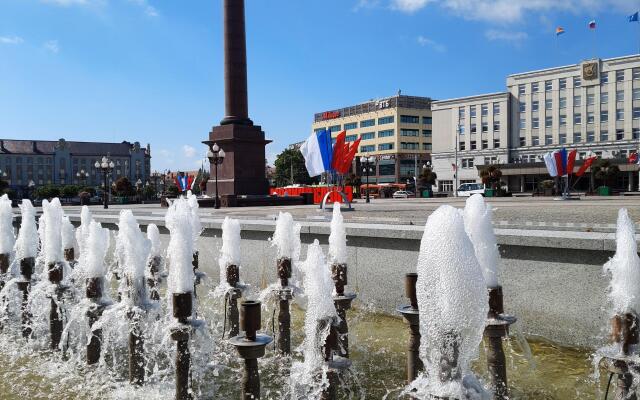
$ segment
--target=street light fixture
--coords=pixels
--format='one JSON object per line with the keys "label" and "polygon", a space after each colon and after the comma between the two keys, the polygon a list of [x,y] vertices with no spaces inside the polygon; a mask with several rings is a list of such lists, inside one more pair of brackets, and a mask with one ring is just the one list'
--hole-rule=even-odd
{"label": "street light fixture", "polygon": [[103,195],[103,201],[104,209],[108,209],[108,189],[109,191],[108,182],[108,176],[115,167],[114,161],[110,160],[108,156],[103,156],[100,161],[96,161],[94,165],[96,169],[101,171],[103,175],[103,186],[104,190]]}
{"label": "street light fixture", "polygon": [[28,188],[29,198],[32,199],[33,199],[34,195],[33,197],[34,192],[35,182],[32,180],[31,179],[28,183]]}
{"label": "street light fixture", "polygon": [[224,150],[219,147],[215,142],[210,148],[210,149],[207,153],[207,157],[210,163],[210,165],[214,165],[215,177],[215,202],[214,209],[220,209],[220,204],[218,192],[218,165],[222,164],[224,160],[225,154]]}
{"label": "street light fixture", "polygon": [[365,174],[366,178],[366,203],[370,203],[369,188],[369,177],[370,173],[374,172],[375,168],[376,158],[373,156],[365,157],[367,156],[362,156],[360,159],[362,170]]}
{"label": "street light fixture", "polygon": [[135,184],[136,188],[137,199],[139,203],[140,201],[140,194],[141,188],[143,183],[139,177]]}
{"label": "street light fixture", "polygon": [[86,173],[84,169],[81,169],[80,171],[76,173],[76,175],[78,179],[80,184],[82,185],[84,180],[85,183],[84,184],[86,184],[86,180],[89,176],[89,174],[87,171]]}

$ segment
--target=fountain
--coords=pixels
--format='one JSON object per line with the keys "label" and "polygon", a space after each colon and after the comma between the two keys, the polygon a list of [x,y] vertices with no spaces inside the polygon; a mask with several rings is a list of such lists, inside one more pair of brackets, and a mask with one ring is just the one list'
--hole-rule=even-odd
{"label": "fountain", "polygon": [[[3,288],[10,277],[10,266],[12,262],[13,253],[15,241],[15,235],[13,225],[13,214],[11,206],[11,201],[6,194],[0,197],[0,292]],[[2,326],[0,323],[0,329]]]}
{"label": "fountain", "polygon": [[238,220],[226,217],[222,225],[222,236],[223,244],[220,250],[219,264],[220,270],[220,283],[215,293],[224,293],[226,306],[226,313],[228,314],[230,327],[228,333],[229,337],[236,337],[239,333],[239,313],[237,303],[238,299],[242,296],[242,291],[244,287],[240,282],[240,224]]}
{"label": "fountain", "polygon": [[194,275],[195,275],[193,292],[195,297],[197,297],[197,287],[205,277],[205,273],[199,270],[199,261],[198,240],[203,230],[198,211],[199,207],[197,196],[193,195],[191,191],[188,191],[187,198],[191,211],[191,219],[193,230],[193,257],[192,263]]}
{"label": "fountain", "polygon": [[516,318],[504,313],[502,286],[499,282],[500,257],[492,223],[492,209],[490,205],[486,204],[483,195],[477,194],[470,197],[466,202],[464,210],[464,217],[465,229],[473,244],[476,257],[480,265],[489,296],[489,309],[486,322],[485,335],[488,344],[487,349],[487,359],[488,367],[492,381],[492,388],[494,392],[494,399],[499,400],[508,399],[509,395],[506,370],[506,361],[503,346],[503,338],[508,336],[510,325],[516,322]]}
{"label": "fountain", "polygon": [[156,224],[149,224],[147,227],[147,239],[150,241],[151,245],[147,271],[148,275],[147,279],[147,283],[149,287],[149,296],[151,300],[158,301],[160,300],[160,296],[158,288],[161,281],[160,275],[163,261],[162,254],[162,249],[160,239],[160,233]]}
{"label": "fountain", "polygon": [[304,275],[304,288],[307,299],[304,327],[305,336],[302,346],[304,361],[294,363],[291,370],[291,382],[292,398],[296,399],[309,398],[334,399],[336,395],[337,368],[333,361],[333,353],[337,340],[336,324],[338,319],[337,312],[331,296],[334,284],[323,253],[317,240],[308,247],[307,258],[301,265],[301,269]]}
{"label": "fountain", "polygon": [[32,277],[35,272],[35,259],[37,255],[39,243],[35,215],[35,209],[29,200],[23,199],[20,205],[21,215],[21,223],[19,233],[15,245],[15,255],[19,262],[20,277],[17,282],[17,285],[22,294],[22,302],[21,307],[22,321],[21,321],[23,337],[28,338],[31,334],[31,317],[28,305],[29,293],[31,289]]}
{"label": "fountain", "polygon": [[351,308],[351,303],[356,297],[356,293],[345,293],[345,287],[348,283],[347,264],[347,246],[346,231],[342,214],[341,213],[341,203],[333,202],[333,213],[331,223],[331,232],[329,238],[329,261],[331,268],[331,273],[335,288],[333,299],[339,319],[337,328],[338,338],[336,350],[339,356],[349,358],[348,322],[347,324],[346,312]]}
{"label": "fountain", "polygon": [[465,231],[463,218],[459,211],[447,205],[440,207],[429,216],[426,223],[418,257],[416,292],[418,307],[421,339],[420,354],[425,370],[406,389],[407,393],[419,398],[432,398],[465,399],[483,396],[484,391],[472,373],[470,364],[477,354],[478,348],[481,341],[488,309],[486,288],[480,265],[476,258],[473,245]]}
{"label": "fountain", "polygon": [[399,306],[396,310],[401,313],[409,326],[410,330],[410,337],[407,350],[407,383],[412,382],[424,368],[424,366],[419,356],[419,351],[421,338],[419,320],[419,312],[416,291],[416,286],[418,275],[417,273],[407,273],[405,277],[405,296],[410,300],[410,304]]}
{"label": "fountain", "polygon": [[68,216],[64,216],[63,218],[61,230],[62,230],[62,243],[65,261],[67,261],[70,267],[74,268],[75,262],[75,229]]}
{"label": "fountain", "polygon": [[596,367],[604,357],[610,373],[617,376],[615,395],[616,400],[628,399],[633,400],[637,399],[636,390],[640,381],[640,362],[638,345],[639,339],[639,320],[638,315],[640,308],[640,259],[637,252],[635,225],[630,218],[626,209],[620,209],[618,215],[616,237],[616,253],[603,267],[605,273],[611,276],[608,294],[609,299],[612,304],[612,312],[610,337],[612,345],[603,347],[597,351],[595,361]]}
{"label": "fountain", "polygon": [[86,348],[86,352],[87,364],[91,365],[96,363],[100,360],[101,352],[101,345],[103,338],[102,329],[93,327],[100,318],[106,307],[111,304],[104,290],[106,281],[105,276],[106,272],[105,259],[109,245],[109,232],[107,228],[102,228],[100,223],[91,220],[84,228],[87,236],[83,241],[83,250],[85,254],[82,258],[84,264],[83,266],[87,276],[86,281],[86,297],[91,303],[86,311],[86,315],[88,319],[89,333],[89,339]]}
{"label": "fountain", "polygon": [[131,210],[123,210],[120,214],[118,225],[119,229],[116,242],[116,249],[124,279],[126,296],[123,300],[126,307],[126,315],[130,322],[129,331],[129,379],[132,384],[140,385],[145,381],[145,361],[143,353],[144,345],[144,334],[142,327],[144,316],[151,307],[148,301],[145,278],[145,267],[147,262],[151,244],[143,235]]}

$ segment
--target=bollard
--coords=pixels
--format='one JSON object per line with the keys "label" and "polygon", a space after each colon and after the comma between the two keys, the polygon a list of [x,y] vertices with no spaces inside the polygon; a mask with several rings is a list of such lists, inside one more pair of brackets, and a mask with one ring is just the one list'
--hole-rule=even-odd
{"label": "bollard", "polygon": [[339,356],[347,358],[349,357],[348,323],[347,322],[346,313],[351,307],[351,303],[357,296],[353,293],[349,293],[345,294],[344,290],[346,285],[348,284],[347,275],[347,264],[332,264],[331,268],[332,272],[332,278],[334,282],[336,293],[333,297],[334,303],[339,319],[337,327],[337,336],[336,349]]}
{"label": "bollard", "polygon": [[242,295],[242,291],[237,286],[239,282],[239,270],[238,266],[232,264],[227,266],[226,271],[226,281],[232,288],[226,293],[227,309],[226,311],[229,317],[230,328],[229,331],[229,337],[234,337],[239,335],[239,314],[237,301]]}
{"label": "bollard", "polygon": [[258,301],[243,301],[241,305],[242,312],[240,320],[241,328],[245,334],[237,336],[228,339],[230,343],[235,346],[240,356],[244,359],[245,365],[242,385],[241,400],[256,400],[260,399],[260,380],[257,359],[265,355],[265,347],[274,340],[269,336],[257,333],[261,328],[261,303]]}
{"label": "bollard", "polygon": [[484,334],[487,344],[486,349],[487,365],[494,393],[493,399],[498,400],[505,400],[509,398],[509,394],[506,367],[506,360],[503,348],[503,338],[509,335],[509,326],[516,322],[516,318],[510,315],[504,314],[503,295],[502,286],[496,286],[498,287],[488,288],[489,306]]}
{"label": "bollard", "polygon": [[[106,306],[102,301],[104,283],[102,278],[96,277],[86,279],[86,297],[91,300],[92,304],[88,309],[86,315],[88,319],[88,324],[90,329],[98,320],[101,316]],[[98,363],[101,355],[102,329],[93,329],[91,332],[91,336],[89,342],[86,347],[87,355],[87,364],[92,365]]]}
{"label": "bollard", "polygon": [[138,311],[129,310],[127,316],[130,321],[130,328],[128,341],[129,359],[129,380],[132,385],[141,385],[144,383],[145,375],[144,344],[144,340],[140,325],[141,316]]}
{"label": "bollard", "polygon": [[176,379],[176,385],[175,400],[190,400],[192,397],[190,391],[190,367],[191,359],[189,347],[189,333],[190,329],[189,320],[192,314],[193,306],[193,298],[191,293],[175,293],[172,295],[173,315],[178,321],[180,325],[171,329],[171,338],[176,341],[177,349],[175,361]]}
{"label": "bollard", "polygon": [[292,271],[291,262],[291,258],[282,258],[277,261],[277,272],[281,284],[281,288],[277,289],[277,293],[279,301],[278,326],[278,339],[277,346],[281,354],[286,355],[291,354],[291,326],[290,301],[293,297],[293,292],[288,286]]}
{"label": "bollard", "polygon": [[28,257],[20,260],[20,271],[22,278],[17,283],[18,288],[22,293],[21,311],[22,317],[22,336],[25,338],[29,338],[32,332],[31,325],[31,314],[28,307],[28,298],[31,287],[31,279],[35,269],[35,257]]}
{"label": "bollard", "polygon": [[62,293],[62,288],[60,284],[63,278],[63,264],[59,262],[53,262],[48,264],[48,278],[51,283],[56,285],[54,297],[51,297],[50,316],[50,331],[51,337],[50,348],[53,350],[58,350],[62,334],[63,324],[59,302],[61,301]]}
{"label": "bollard", "polygon": [[419,356],[419,350],[421,338],[419,326],[419,314],[416,291],[416,286],[418,275],[417,273],[407,273],[405,277],[405,295],[409,300],[411,304],[398,307],[397,310],[401,313],[408,324],[410,329],[410,336],[407,351],[407,383],[411,382],[417,377],[418,373],[424,369],[423,363]]}

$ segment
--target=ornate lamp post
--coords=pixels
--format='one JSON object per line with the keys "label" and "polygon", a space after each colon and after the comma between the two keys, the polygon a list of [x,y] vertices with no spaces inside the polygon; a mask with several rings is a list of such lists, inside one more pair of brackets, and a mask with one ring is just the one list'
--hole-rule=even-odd
{"label": "ornate lamp post", "polygon": [[32,180],[31,179],[28,183],[28,189],[29,197],[31,200],[34,196],[35,182]]}
{"label": "ornate lamp post", "polygon": [[366,179],[366,203],[370,203],[369,188],[369,177],[370,173],[374,172],[375,164],[377,159],[373,156],[365,157],[367,156],[362,156],[360,159],[361,164],[363,173],[365,173]]}
{"label": "ornate lamp post", "polygon": [[140,178],[139,177],[135,184],[136,188],[137,200],[137,202],[140,202],[141,198],[140,194],[143,182],[142,182]]}
{"label": "ornate lamp post", "polygon": [[86,181],[90,174],[83,169],[80,170],[80,171],[76,173],[76,177],[77,177],[80,184],[83,185],[83,184],[86,185]]}
{"label": "ornate lamp post", "polygon": [[215,176],[215,204],[214,208],[219,210],[220,206],[220,202],[218,192],[218,166],[224,161],[225,153],[215,142],[211,147],[207,154],[210,164],[214,166]]}
{"label": "ornate lamp post", "polygon": [[103,185],[104,191],[103,195],[104,205],[104,209],[108,209],[108,193],[109,189],[108,182],[108,176],[111,172],[115,166],[114,162],[107,157],[109,156],[103,156],[101,161],[96,161],[94,165],[96,169],[100,170],[103,175]]}

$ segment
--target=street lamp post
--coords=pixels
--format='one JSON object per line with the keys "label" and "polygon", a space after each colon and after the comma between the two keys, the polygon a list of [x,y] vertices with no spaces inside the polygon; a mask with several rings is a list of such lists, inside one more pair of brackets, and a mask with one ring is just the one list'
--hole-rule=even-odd
{"label": "street lamp post", "polygon": [[209,159],[210,165],[214,165],[215,179],[215,202],[214,209],[220,209],[220,204],[218,192],[218,166],[224,161],[225,153],[215,142],[210,148],[210,149],[207,153],[207,158]]}
{"label": "street lamp post", "polygon": [[366,203],[370,203],[369,188],[369,178],[370,172],[373,172],[376,160],[374,156],[367,157],[363,155],[360,159],[362,166],[362,170],[365,174],[366,178]]}
{"label": "street lamp post", "polygon": [[108,176],[115,166],[114,162],[107,157],[109,156],[103,156],[101,161],[96,161],[94,165],[96,169],[100,170],[103,175],[103,185],[104,189],[103,196],[103,201],[104,209],[108,209],[108,189],[109,191],[108,182]]}
{"label": "street lamp post", "polygon": [[76,173],[76,175],[80,184],[81,185],[85,184],[86,186],[86,181],[89,176],[89,174],[87,171],[86,173],[84,169],[81,169],[80,171]]}
{"label": "street lamp post", "polygon": [[28,188],[29,198],[32,199],[33,199],[34,195],[34,191],[35,183],[33,180],[30,180],[28,183]]}
{"label": "street lamp post", "polygon": [[138,203],[140,202],[141,198],[140,193],[142,185],[143,184],[140,178],[139,177],[135,184],[136,188],[137,199]]}

